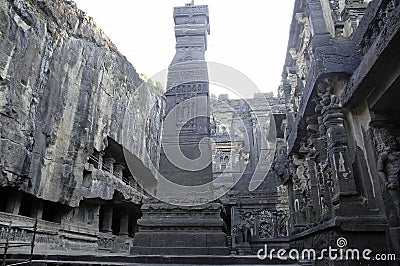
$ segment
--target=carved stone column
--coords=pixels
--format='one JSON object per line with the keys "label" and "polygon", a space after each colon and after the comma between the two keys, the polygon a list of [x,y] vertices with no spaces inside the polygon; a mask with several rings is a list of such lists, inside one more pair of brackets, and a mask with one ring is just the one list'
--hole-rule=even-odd
{"label": "carved stone column", "polygon": [[99,214],[101,205],[100,204],[96,204],[92,206],[93,222],[93,227],[99,228]]}
{"label": "carved stone column", "polygon": [[103,156],[106,154],[102,151],[97,154],[98,158],[97,157],[98,161],[98,169],[99,169],[101,170],[103,166]]}
{"label": "carved stone column", "polygon": [[130,175],[130,177],[129,175],[127,179],[129,180],[129,184],[127,185],[131,185],[129,186],[134,187],[134,183],[135,181],[134,177]]}
{"label": "carved stone column", "polygon": [[337,102],[336,98],[333,97],[329,106],[324,107],[322,111],[324,124],[326,128],[327,136],[327,147],[332,173],[334,192],[332,196],[332,200],[335,205],[357,195],[356,185],[355,182],[351,165],[349,164],[350,158],[347,143],[347,137],[344,125],[344,117],[341,111],[341,107]]}
{"label": "carved stone column", "polygon": [[132,237],[133,238],[138,230],[137,222],[138,218],[136,215],[134,216],[133,217],[133,221],[131,223],[131,230],[129,232],[129,237]]}
{"label": "carved stone column", "polygon": [[102,206],[103,213],[102,211],[102,225],[100,229],[101,232],[112,233],[112,228],[113,210],[113,206],[110,204],[106,204]]}
{"label": "carved stone column", "polygon": [[119,163],[115,164],[114,163],[113,172],[113,173],[117,178],[122,179],[123,175],[123,171],[125,168],[125,166],[121,164],[117,164]]}
{"label": "carved stone column", "polygon": [[43,210],[44,202],[41,200],[40,200],[37,202],[38,203],[33,205],[31,211],[31,215],[33,218],[42,219],[43,214]]}
{"label": "carved stone column", "polygon": [[18,191],[13,193],[8,197],[6,212],[18,215],[20,209],[22,197],[22,193]]}
{"label": "carved stone column", "polygon": [[324,122],[324,118],[321,113],[323,108],[330,104],[331,98],[332,87],[329,82],[325,80],[318,85],[318,89],[316,97],[314,98],[314,102],[316,102],[315,111],[317,116],[318,128],[318,137],[314,141],[313,145],[317,152],[316,161],[316,168],[320,189],[321,220],[329,220],[332,216],[332,203],[331,199],[332,185],[330,174],[330,166],[328,158],[327,149],[327,143],[326,128]]}
{"label": "carved stone column", "polygon": [[116,161],[115,159],[111,158],[104,158],[104,166],[106,167],[107,171],[109,171],[112,175],[114,171],[114,164]]}
{"label": "carved stone column", "polygon": [[136,190],[138,190],[138,184],[136,180],[133,176],[130,177],[131,187],[132,187]]}
{"label": "carved stone column", "polygon": [[[163,123],[162,142],[160,156],[159,172],[165,178],[159,178],[157,185],[157,198],[184,204],[177,206],[165,203],[153,198],[147,198],[141,208],[143,215],[138,222],[139,231],[135,236],[130,254],[161,255],[207,255],[212,254],[227,255],[229,250],[226,246],[226,235],[223,231],[224,222],[221,217],[221,204],[216,202],[201,205],[197,203],[207,202],[213,195],[212,189],[198,190],[177,189],[172,183],[190,187],[205,185],[213,180],[212,165],[211,142],[205,143],[204,140],[210,137],[209,100],[209,88],[208,67],[205,58],[205,52],[207,48],[207,37],[210,28],[208,6],[204,5],[199,6],[193,4],[174,8],[176,47],[176,53],[168,69],[167,87],[165,94],[165,116],[168,121]],[[190,170],[190,162],[183,165],[186,159],[199,160],[194,169]],[[174,159],[167,155],[175,154],[174,148],[180,149],[182,156]],[[196,199],[196,203],[192,207],[191,198]]]}
{"label": "carved stone column", "polygon": [[119,235],[122,236],[128,236],[129,228],[129,212],[127,211],[122,211],[121,214],[120,222],[120,226]]}

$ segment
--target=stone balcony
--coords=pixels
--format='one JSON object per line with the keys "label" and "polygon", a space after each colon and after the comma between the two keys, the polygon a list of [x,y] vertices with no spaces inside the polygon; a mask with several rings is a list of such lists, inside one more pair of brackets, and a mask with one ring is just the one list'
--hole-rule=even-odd
{"label": "stone balcony", "polygon": [[89,161],[85,166],[85,172],[83,180],[83,187],[86,191],[87,195],[84,197],[91,198],[98,196],[103,199],[110,200],[110,189],[122,193],[124,198],[129,200],[136,204],[140,204],[145,197],[143,188],[139,185],[133,176],[129,176],[124,172],[125,166],[112,158],[99,158],[92,155]]}

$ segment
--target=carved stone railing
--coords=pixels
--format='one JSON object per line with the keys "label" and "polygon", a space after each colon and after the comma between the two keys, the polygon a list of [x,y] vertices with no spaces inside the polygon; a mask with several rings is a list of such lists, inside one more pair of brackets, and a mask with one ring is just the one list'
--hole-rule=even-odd
{"label": "carved stone railing", "polygon": [[[114,165],[112,169],[108,166],[105,164],[101,164],[101,169],[97,169],[99,170],[106,173],[111,176],[117,179],[122,181],[125,185],[129,186],[135,190],[142,198],[143,190],[132,176],[128,177],[122,174],[123,167],[121,166],[117,165],[122,168],[118,171],[116,171],[118,167]],[[99,164],[99,159],[92,155],[90,157],[90,161]],[[91,171],[96,170],[89,164],[84,168],[87,170],[91,172]]]}
{"label": "carved stone railing", "polygon": [[[13,221],[13,224],[17,225],[21,225],[34,224],[36,219],[32,218],[8,213],[0,212],[0,240],[4,240],[7,234],[10,233],[10,240],[20,242],[31,241],[33,234],[33,230],[29,229],[22,228],[14,228],[11,232],[8,232],[8,225],[10,221]],[[58,235],[61,225],[56,223],[41,220],[37,220],[37,226],[35,240],[35,249],[57,249],[61,244],[61,240]]]}
{"label": "carved stone railing", "polygon": [[[29,247],[30,249],[30,254],[29,259],[18,263],[19,264],[7,264],[10,265],[18,265],[27,264],[32,265],[32,258],[34,250],[35,244],[35,240],[37,229],[37,220],[35,220],[34,224],[26,225],[14,225],[11,220],[8,225],[4,226],[5,225],[0,223],[0,249],[4,249],[2,261],[2,265],[6,266],[7,257],[9,249]],[[28,237],[28,232],[30,232],[30,237]]]}

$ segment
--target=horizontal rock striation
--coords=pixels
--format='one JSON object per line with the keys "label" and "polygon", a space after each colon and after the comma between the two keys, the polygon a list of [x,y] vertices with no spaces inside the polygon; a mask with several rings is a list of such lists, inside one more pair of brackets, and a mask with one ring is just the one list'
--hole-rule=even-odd
{"label": "horizontal rock striation", "polygon": [[[138,94],[138,88],[143,82],[139,77],[135,69],[108,38],[85,13],[79,10],[73,2],[64,0],[2,0],[0,6],[0,186],[15,187],[45,200],[59,202],[74,207],[85,197],[105,199],[111,199],[117,187],[110,183],[98,185],[102,190],[83,188],[84,171],[90,156],[95,151],[102,151],[106,149],[110,138],[139,159],[145,167],[158,160],[158,147],[162,105],[162,97],[155,87],[146,83]],[[130,131],[123,136],[124,116],[128,107]],[[146,147],[151,147],[150,160],[146,159]],[[150,112],[153,120],[149,122]]]}

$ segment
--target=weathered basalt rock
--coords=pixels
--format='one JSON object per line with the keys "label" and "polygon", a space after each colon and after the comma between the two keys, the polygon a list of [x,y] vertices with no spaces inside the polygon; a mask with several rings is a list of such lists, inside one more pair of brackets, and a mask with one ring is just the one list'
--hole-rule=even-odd
{"label": "weathered basalt rock", "polygon": [[[109,137],[124,147],[147,165],[150,160],[145,160],[146,146],[158,142],[158,127],[150,128],[146,123],[149,111],[155,103],[162,107],[161,97],[151,85],[144,85],[140,94],[137,91],[142,82],[133,66],[120,54],[115,46],[86,14],[78,9],[72,1],[28,0],[9,0],[0,2],[0,135],[0,186],[14,186],[45,200],[63,203],[74,207],[86,196],[108,199],[112,198],[115,187],[87,192],[82,187],[84,168],[94,150],[103,151],[108,145]],[[135,100],[128,108],[136,110],[128,120],[132,123],[132,137],[123,139],[123,125],[124,117],[130,98]],[[157,160],[158,156],[155,152],[151,155]]]}

